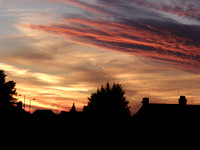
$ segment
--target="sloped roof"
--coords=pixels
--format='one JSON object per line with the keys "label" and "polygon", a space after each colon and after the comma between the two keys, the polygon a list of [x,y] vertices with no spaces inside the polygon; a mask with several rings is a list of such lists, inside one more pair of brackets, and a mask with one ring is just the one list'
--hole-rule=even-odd
{"label": "sloped roof", "polygon": [[187,119],[185,120],[191,119],[189,120],[197,119],[198,116],[200,119],[200,105],[189,105],[171,104],[153,104],[149,103],[151,104],[144,105],[140,108],[138,112],[134,115],[134,119],[141,120],[174,120]]}
{"label": "sloped roof", "polygon": [[34,120],[35,119],[43,119],[41,120],[55,119],[53,118],[57,115],[51,110],[37,110],[32,114]]}

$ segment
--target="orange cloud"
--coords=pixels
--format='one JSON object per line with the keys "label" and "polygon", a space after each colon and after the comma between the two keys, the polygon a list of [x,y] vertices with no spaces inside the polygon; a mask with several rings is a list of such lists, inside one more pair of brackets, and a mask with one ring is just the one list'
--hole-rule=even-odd
{"label": "orange cloud", "polygon": [[[159,29],[159,27],[137,21],[133,22],[129,26],[127,22],[127,24],[109,21],[101,21],[86,19],[74,18],[70,19],[70,24],[66,23],[65,25],[51,25],[47,26],[43,25],[22,25],[23,27],[35,29],[52,33],[65,37],[71,37],[73,42],[91,45],[96,46],[107,49],[115,50],[126,53],[131,54],[143,56],[155,60],[177,65],[181,68],[186,68],[191,71],[199,71],[200,63],[198,47],[198,43],[195,43],[197,39],[193,39],[188,32],[194,32],[193,28],[188,26],[185,28],[180,25],[172,24],[173,26],[181,28],[176,31],[172,28],[173,29]],[[180,32],[185,32],[185,36],[181,36],[178,34],[184,34]],[[189,30],[187,31],[182,30],[182,28]]]}

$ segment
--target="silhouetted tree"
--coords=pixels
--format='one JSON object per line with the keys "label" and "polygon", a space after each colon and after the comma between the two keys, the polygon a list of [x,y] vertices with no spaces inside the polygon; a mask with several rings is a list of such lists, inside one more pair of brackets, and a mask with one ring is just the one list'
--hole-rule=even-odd
{"label": "silhouetted tree", "polygon": [[16,83],[17,82],[11,81],[6,82],[6,76],[3,70],[0,70],[0,107],[3,107],[8,105],[12,103],[10,102],[15,102],[17,101],[13,96],[17,94],[16,91],[16,87],[15,89]]}
{"label": "silhouetted tree", "polygon": [[90,97],[87,99],[89,100],[88,104],[88,108],[89,112],[91,112],[99,114],[103,114],[108,116],[112,115],[113,116],[118,116],[129,117],[130,115],[130,108],[128,105],[129,102],[127,101],[125,96],[125,92],[121,84],[117,83],[113,83],[112,88],[109,83],[108,81],[105,87],[102,84],[101,88],[98,88],[96,92],[92,93]]}

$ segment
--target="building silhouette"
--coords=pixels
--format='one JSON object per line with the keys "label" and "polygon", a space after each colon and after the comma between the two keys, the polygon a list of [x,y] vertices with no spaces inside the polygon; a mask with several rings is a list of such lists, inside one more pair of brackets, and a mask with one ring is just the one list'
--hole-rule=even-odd
{"label": "building silhouette", "polygon": [[51,110],[37,110],[31,115],[31,119],[34,120],[46,121],[51,120],[56,120],[57,119],[57,115]]}
{"label": "building silhouette", "polygon": [[[180,97],[177,104],[169,104],[151,103],[148,97],[143,98],[142,101],[142,106],[135,115],[132,116],[132,118],[124,118],[124,120],[123,121],[128,119],[129,122],[136,123],[145,122],[149,124],[150,123],[156,123],[160,122],[171,123],[184,123],[182,122],[187,123],[188,122],[192,124],[200,122],[200,105],[189,105],[187,104],[187,100],[185,96],[180,96]],[[41,120],[45,121],[50,120],[56,121],[73,122],[79,122],[79,123],[95,121],[114,121],[119,120],[120,122],[122,118],[118,118],[114,116],[112,116],[106,117],[104,113],[102,116],[98,116],[101,114],[96,114],[92,112],[88,111],[88,107],[84,105],[83,111],[77,111],[75,105],[76,104],[73,104],[70,111],[63,111],[59,114],[55,114],[52,110],[37,110],[31,114],[23,109],[22,108],[22,104],[23,103],[19,102],[14,105],[15,106],[0,107],[0,120]]]}
{"label": "building silhouette", "polygon": [[133,120],[136,121],[156,122],[185,122],[183,121],[199,122],[200,120],[200,105],[187,105],[187,100],[185,96],[180,96],[178,104],[167,104],[151,103],[149,102],[149,98],[146,98],[148,97],[143,98],[142,103],[143,105],[133,117]]}

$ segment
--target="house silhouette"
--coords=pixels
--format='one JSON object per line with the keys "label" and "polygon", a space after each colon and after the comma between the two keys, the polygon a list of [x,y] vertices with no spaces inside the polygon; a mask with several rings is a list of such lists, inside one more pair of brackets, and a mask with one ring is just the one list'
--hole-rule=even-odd
{"label": "house silhouette", "polygon": [[32,120],[38,120],[42,121],[43,119],[43,121],[50,120],[56,120],[56,116],[57,117],[55,113],[51,110],[36,110],[32,115]]}
{"label": "house silhouette", "polygon": [[199,122],[200,120],[200,105],[187,105],[187,100],[185,96],[180,96],[178,104],[167,104],[151,103],[149,102],[149,98],[145,97],[144,99],[143,97],[142,103],[143,105],[133,117],[133,120],[136,121],[156,122],[184,122],[188,121],[193,122]]}

